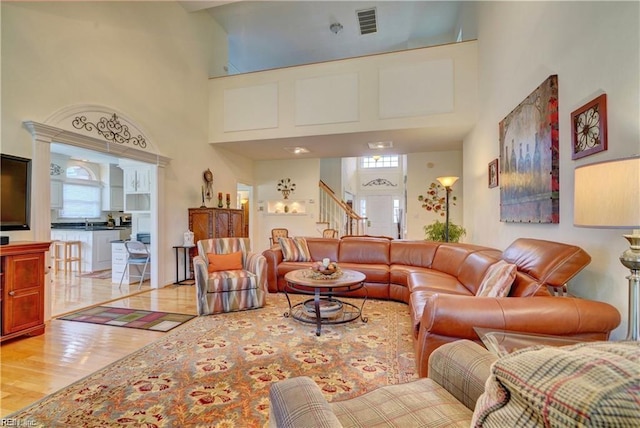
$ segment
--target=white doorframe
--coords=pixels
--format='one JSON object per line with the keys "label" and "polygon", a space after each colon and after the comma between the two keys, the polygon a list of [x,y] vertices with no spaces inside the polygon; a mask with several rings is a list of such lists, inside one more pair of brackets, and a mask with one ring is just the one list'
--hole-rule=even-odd
{"label": "white doorframe", "polygon": [[[151,228],[152,238],[150,246],[151,253],[156,255],[158,262],[151,264],[151,277],[150,286],[157,289],[160,284],[165,284],[164,271],[164,252],[158,249],[166,247],[165,238],[158,233],[160,226],[164,221],[164,216],[160,209],[160,200],[164,194],[164,175],[164,167],[169,163],[170,159],[159,154],[138,150],[112,143],[82,134],[53,126],[32,121],[24,121],[24,126],[32,134],[33,146],[33,159],[32,190],[39,198],[32,198],[32,219],[34,238],[38,241],[51,241],[50,186],[50,161],[51,157],[50,146],[52,142],[74,146],[108,154],[112,156],[136,160],[154,165],[154,179],[152,183],[151,208]],[[45,287],[45,320],[50,320],[52,302],[51,287]],[[47,271],[46,283],[51,282]]]}

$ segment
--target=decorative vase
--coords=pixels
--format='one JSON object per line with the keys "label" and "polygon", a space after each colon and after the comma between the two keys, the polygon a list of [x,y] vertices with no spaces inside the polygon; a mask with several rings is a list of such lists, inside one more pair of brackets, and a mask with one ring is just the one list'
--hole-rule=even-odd
{"label": "decorative vase", "polygon": [[287,213],[289,212],[289,208],[288,205],[285,205],[284,208],[284,212]]}

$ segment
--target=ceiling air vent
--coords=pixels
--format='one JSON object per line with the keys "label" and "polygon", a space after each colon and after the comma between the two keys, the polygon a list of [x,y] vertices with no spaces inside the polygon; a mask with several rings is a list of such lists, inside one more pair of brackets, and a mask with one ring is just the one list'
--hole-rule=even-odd
{"label": "ceiling air vent", "polygon": [[358,19],[360,30],[361,35],[376,33],[377,31],[376,8],[373,8],[357,11],[356,11]]}

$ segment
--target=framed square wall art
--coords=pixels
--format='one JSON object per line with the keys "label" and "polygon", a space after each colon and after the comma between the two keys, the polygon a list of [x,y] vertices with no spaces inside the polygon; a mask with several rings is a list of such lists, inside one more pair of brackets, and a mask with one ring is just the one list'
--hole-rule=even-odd
{"label": "framed square wall art", "polygon": [[500,221],[505,222],[534,223],[559,223],[559,181],[558,84],[557,75],[551,75],[499,123],[500,155]]}
{"label": "framed square wall art", "polygon": [[571,113],[572,155],[572,160],[578,159],[602,151],[607,150],[607,117],[606,94],[603,94]]}
{"label": "framed square wall art", "polygon": [[498,159],[495,159],[489,163],[488,166],[488,187],[491,188],[497,187],[499,183],[499,178]]}

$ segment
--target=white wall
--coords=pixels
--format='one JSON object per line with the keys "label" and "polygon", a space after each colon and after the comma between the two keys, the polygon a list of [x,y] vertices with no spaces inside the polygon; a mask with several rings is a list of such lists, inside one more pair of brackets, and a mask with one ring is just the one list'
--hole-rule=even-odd
{"label": "white wall", "polygon": [[[209,136],[212,143],[336,134],[366,131],[430,127],[446,127],[470,129],[475,120],[477,88],[476,41],[362,57],[210,79]],[[412,91],[406,91],[408,80]]]}
{"label": "white wall", "polygon": [[[257,185],[255,195],[258,212],[254,217],[257,231],[253,238],[253,243],[252,247],[255,252],[261,252],[269,247],[269,237],[273,228],[289,228],[289,236],[321,236],[316,227],[318,207],[320,163],[320,159],[302,159],[296,160],[256,161],[254,172]],[[296,185],[295,191],[289,194],[288,202],[301,201],[305,204],[305,214],[282,213],[278,214],[271,214],[266,211],[269,201],[284,201],[282,193],[277,190],[278,182],[283,178],[290,178]]]}
{"label": "white wall", "polygon": [[[214,191],[236,195],[236,182],[240,179],[246,183],[253,183],[251,164],[211,147],[208,143],[208,79],[210,71],[226,53],[226,36],[206,12],[187,13],[177,2],[2,2],[2,141],[2,152],[33,158],[31,135],[21,126],[24,120],[43,121],[53,113],[70,105],[89,104],[108,106],[124,113],[142,127],[154,148],[172,160],[165,170],[163,220],[160,229],[166,244],[161,248],[166,284],[174,281],[175,271],[172,245],[181,244],[188,225],[187,208],[200,206],[201,199],[202,172],[209,167],[214,173]],[[10,233],[11,239],[33,239],[32,232]]]}
{"label": "white wall", "polygon": [[[437,220],[444,222],[446,218],[422,208],[422,203],[417,199],[420,194],[424,195],[432,182],[438,183],[436,178],[442,176],[457,176],[461,178],[452,187],[450,203],[450,222],[460,225],[464,224],[463,212],[462,208],[468,203],[463,193],[464,185],[462,166],[462,151],[445,151],[441,152],[415,153],[407,157],[407,182],[406,186],[407,200],[407,210],[406,221],[407,239],[424,239],[424,226],[428,225]],[[468,237],[463,237],[461,241],[469,242]],[[453,196],[457,197],[457,203],[453,203]]]}
{"label": "white wall", "polygon": [[[628,272],[617,259],[628,245],[620,235],[629,232],[574,228],[573,223],[573,169],[579,165],[640,153],[639,68],[640,34],[638,2],[486,2],[479,5],[478,39],[479,77],[479,121],[464,143],[464,224],[468,232],[466,241],[503,248],[519,237],[529,237],[567,242],[583,247],[593,258],[591,264],[568,284],[570,292],[576,295],[613,304],[621,313],[624,323],[613,333],[612,338],[622,339],[626,334]],[[500,223],[500,188],[489,189],[487,185],[487,167],[489,162],[499,156],[498,123],[551,74],[558,74],[560,137],[560,224],[532,224]],[[607,151],[576,161],[571,160],[570,113],[603,92],[607,94],[609,147]]]}

